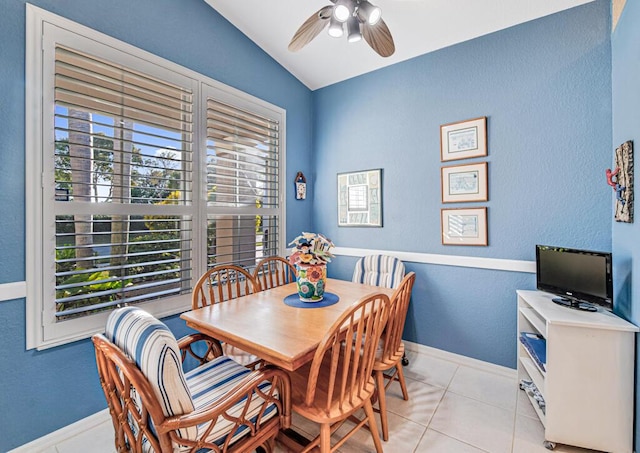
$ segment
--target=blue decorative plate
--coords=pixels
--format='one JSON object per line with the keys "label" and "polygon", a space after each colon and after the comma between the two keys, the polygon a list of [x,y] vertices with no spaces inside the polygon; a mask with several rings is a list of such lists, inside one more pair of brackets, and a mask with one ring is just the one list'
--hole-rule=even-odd
{"label": "blue decorative plate", "polygon": [[324,292],[323,299],[317,302],[305,302],[300,300],[298,293],[292,294],[284,298],[284,303],[289,306],[301,308],[319,308],[329,306],[334,304],[338,302],[340,297],[335,294],[331,293]]}

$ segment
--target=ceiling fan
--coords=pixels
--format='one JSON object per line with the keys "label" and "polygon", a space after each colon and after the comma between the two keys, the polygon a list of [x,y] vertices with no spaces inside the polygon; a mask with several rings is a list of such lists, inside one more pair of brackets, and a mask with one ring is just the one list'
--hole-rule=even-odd
{"label": "ceiling fan", "polygon": [[395,51],[395,45],[389,29],[381,17],[381,11],[379,7],[373,5],[367,0],[329,0],[334,4],[325,6],[308,18],[295,33],[288,47],[290,51],[295,52],[303,48],[324,30],[328,26],[328,32],[330,36],[338,38],[345,34],[345,22],[348,42],[355,42],[363,38],[370,45],[373,50],[383,57],[390,57]]}

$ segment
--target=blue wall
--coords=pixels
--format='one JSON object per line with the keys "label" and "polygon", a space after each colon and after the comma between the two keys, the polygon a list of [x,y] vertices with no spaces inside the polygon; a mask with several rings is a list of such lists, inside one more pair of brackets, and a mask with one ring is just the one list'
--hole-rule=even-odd
{"label": "blue wall", "polygon": [[[287,182],[300,170],[308,177],[310,200],[288,203],[287,239],[311,228],[326,234],[339,246],[524,260],[533,260],[535,242],[607,250],[611,248],[611,191],[604,181],[604,169],[611,166],[611,61],[609,1],[602,0],[414,59],[312,93],[201,0],[109,0],[37,0],[32,3],[161,56],[287,109]],[[98,382],[90,341],[83,341],[41,352],[25,350],[25,300],[0,302],[2,334],[0,389],[0,451],[8,450],[105,408]],[[515,288],[534,288],[533,274],[408,263],[418,275],[406,330],[408,340],[514,368],[515,364]],[[0,113],[4,125],[1,143],[0,191],[3,195],[3,213],[0,217],[0,283],[24,281],[24,0],[3,0],[0,20]],[[489,210],[489,247],[445,247],[440,244],[440,190],[439,125],[480,116],[488,116],[489,157],[459,162],[489,161],[489,203],[459,205],[487,205]],[[384,229],[336,228],[336,173],[369,168],[384,168]],[[640,254],[639,246],[617,244],[628,242],[631,232],[614,228],[614,251],[631,258]],[[333,277],[350,278],[355,258],[338,257],[329,269]],[[624,17],[619,34],[632,34],[627,16],[638,17],[638,6]],[[184,333],[183,323],[175,317],[166,320],[177,335]],[[614,144],[633,137],[632,131],[614,132]],[[293,184],[287,185],[287,199],[293,200]],[[635,89],[624,114],[632,111]],[[637,46],[627,51],[626,59],[637,53]]]}
{"label": "blue wall", "polygon": [[[331,237],[336,246],[534,261],[536,243],[604,250],[611,250],[611,191],[604,179],[604,169],[611,166],[611,93],[610,2],[601,0],[406,61],[314,92],[315,130],[327,132],[315,135],[315,165],[314,216],[316,228]],[[535,288],[534,274],[421,264],[408,264],[418,274],[404,336],[407,340],[509,367],[516,367],[516,289]],[[384,191],[384,228],[337,228],[336,173],[382,167]],[[487,115],[489,157],[440,163],[439,125]],[[489,161],[489,203],[441,204],[440,167],[481,161]],[[442,207],[488,206],[489,247],[442,246],[439,211]],[[350,279],[355,258],[340,257],[328,268],[331,276]]]}
{"label": "blue wall", "polygon": [[[631,224],[613,222],[612,234],[614,258],[614,296],[621,304],[625,317],[635,324],[640,324],[640,273],[637,268],[637,264],[640,260],[640,231],[638,194],[638,159],[640,155],[640,124],[638,120],[638,109],[640,105],[640,39],[640,2],[628,0],[625,8],[612,37],[612,94],[613,116],[613,139],[611,150],[628,140],[633,140],[635,145],[636,173],[635,221]],[[635,426],[636,452],[640,447],[640,413],[640,390],[636,386],[636,411]],[[636,383],[640,374],[639,361],[640,345],[636,343]],[[636,262],[635,273],[631,265]]]}
{"label": "blue wall", "polygon": [[[241,33],[201,0],[33,0],[33,4],[146,50],[284,108],[287,112],[287,180],[287,199],[293,199],[293,180],[297,171],[311,173],[312,121],[312,93]],[[0,321],[2,344],[0,348],[0,433],[0,451],[6,451],[102,410],[106,406],[95,368],[93,348],[88,339],[45,351],[25,351],[25,300],[0,302]],[[0,192],[2,196],[2,214],[0,218],[0,284],[25,280],[24,220],[25,212],[24,185],[25,164],[24,115],[25,83],[25,0],[2,0],[0,12],[0,115],[3,125],[0,143]],[[299,231],[311,229],[311,201],[289,203],[287,215],[287,238],[293,238]],[[175,317],[166,321],[178,336],[185,332],[184,323]]]}

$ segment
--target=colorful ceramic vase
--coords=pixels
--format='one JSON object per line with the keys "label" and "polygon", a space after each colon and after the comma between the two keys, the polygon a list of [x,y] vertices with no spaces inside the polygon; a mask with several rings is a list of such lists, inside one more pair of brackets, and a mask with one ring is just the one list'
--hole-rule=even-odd
{"label": "colorful ceramic vase", "polygon": [[314,265],[301,263],[296,265],[297,271],[297,287],[300,300],[306,302],[318,302],[322,300],[325,291],[327,270],[326,264],[322,264]]}

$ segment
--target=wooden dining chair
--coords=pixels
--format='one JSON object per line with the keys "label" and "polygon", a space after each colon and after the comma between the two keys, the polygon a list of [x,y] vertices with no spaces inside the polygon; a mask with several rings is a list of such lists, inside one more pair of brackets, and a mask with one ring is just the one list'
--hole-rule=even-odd
{"label": "wooden dining chair", "polygon": [[260,283],[261,290],[265,290],[284,285],[296,281],[296,275],[297,275],[295,267],[286,259],[278,256],[271,256],[263,259],[259,261],[253,273],[254,280]]}
{"label": "wooden dining chair", "polygon": [[[256,371],[251,371],[225,356],[215,347],[216,341],[200,333],[187,336],[178,341],[164,324],[142,309],[135,307],[123,307],[113,311],[108,319],[105,333],[92,336],[100,380],[108,405],[115,433],[115,450],[119,453],[176,452],[193,453],[205,450],[220,453],[244,453],[261,448],[268,453],[273,452],[279,429],[290,427],[290,383],[288,374],[274,367],[264,367]],[[193,369],[185,372],[182,365],[187,356],[199,364]]]}
{"label": "wooden dining chair", "polygon": [[[196,309],[227,301],[242,296],[256,293],[260,291],[260,285],[246,269],[235,265],[220,265],[210,269],[201,276],[195,285],[192,295],[192,309]],[[222,343],[223,353],[236,361],[250,368],[255,368],[260,362],[260,358],[227,343]]]}
{"label": "wooden dining chair", "polygon": [[[395,381],[399,382],[404,400],[408,400],[408,394],[402,364],[405,348],[402,342],[402,336],[409,304],[413,285],[416,277],[414,272],[410,272],[404,278],[392,296],[389,318],[382,334],[373,367],[375,376],[377,396],[381,421],[383,439],[387,441],[389,436],[388,431],[386,400],[386,389]],[[389,375],[384,373],[390,370],[394,371]],[[384,384],[387,379],[388,383]]]}
{"label": "wooden dining chair", "polygon": [[[312,361],[290,374],[292,386],[292,409],[300,415],[320,425],[320,434],[304,448],[303,452],[307,452],[319,446],[321,453],[329,453],[338,450],[348,438],[365,425],[369,428],[377,453],[383,453],[371,400],[375,390],[373,374],[373,365],[378,344],[382,331],[389,315],[390,303],[388,296],[380,293],[374,293],[363,298],[348,308],[332,326],[318,346]],[[348,419],[359,409],[364,409],[366,416],[332,447],[331,436]]]}
{"label": "wooden dining chair", "polygon": [[[405,275],[405,267],[403,262],[398,258],[386,255],[369,255],[359,259],[356,263],[352,279],[353,282],[366,284],[394,289],[399,287]],[[408,366],[409,360],[404,354],[401,361],[404,366]]]}

